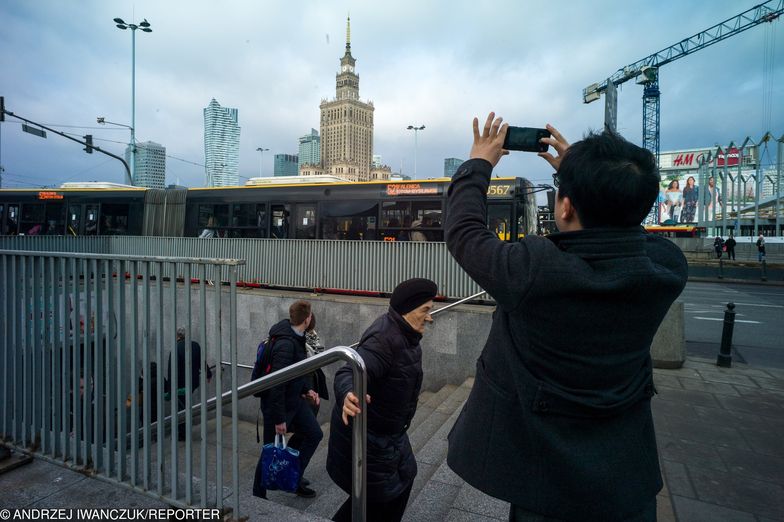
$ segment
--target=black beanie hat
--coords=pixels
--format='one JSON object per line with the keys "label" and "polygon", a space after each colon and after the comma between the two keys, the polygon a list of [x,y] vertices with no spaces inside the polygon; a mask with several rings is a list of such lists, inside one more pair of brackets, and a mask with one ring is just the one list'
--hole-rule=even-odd
{"label": "black beanie hat", "polygon": [[437,294],[437,285],[433,281],[422,278],[413,278],[400,283],[393,291],[390,302],[390,307],[400,314],[403,315],[415,309],[428,301],[432,300]]}

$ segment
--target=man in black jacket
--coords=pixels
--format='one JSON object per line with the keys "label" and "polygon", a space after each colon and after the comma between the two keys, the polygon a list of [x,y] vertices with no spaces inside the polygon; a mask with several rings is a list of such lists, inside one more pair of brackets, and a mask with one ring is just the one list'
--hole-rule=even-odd
{"label": "man in black jacket", "polygon": [[[321,401],[318,395],[312,388],[307,377],[300,377],[270,389],[261,399],[264,424],[263,444],[273,443],[277,433],[283,435],[289,431],[297,434],[301,474],[304,475],[305,469],[324,435],[308,402],[317,404]],[[300,300],[291,305],[289,311],[290,317],[279,322],[270,329],[268,346],[271,351],[271,363],[270,374],[305,359],[306,355],[304,334],[311,320],[311,307],[309,302]],[[254,477],[253,495],[266,498],[266,493],[261,484],[261,458]],[[315,497],[315,491],[301,482],[295,494],[307,498]]]}
{"label": "man in black jacket", "polygon": [[507,127],[491,113],[481,135],[475,118],[471,159],[463,164],[452,179],[447,202],[446,239],[448,248],[463,269],[498,302],[490,334],[477,364],[474,388],[449,437],[448,465],[467,482],[486,493],[511,503],[510,520],[629,521],[656,521],[655,496],[662,486],[650,404],[653,389],[650,344],[660,323],[686,283],[687,265],[682,252],[670,241],[644,232],[640,225],[657,196],[659,178],[653,155],[613,133],[592,134],[570,147],[557,130],[548,125],[553,137],[540,140],[553,146],[558,154],[540,153],[555,169],[555,219],[559,232],[546,237],[528,236],[518,243],[504,243],[486,227],[486,196],[492,169],[507,151],[502,149]]}
{"label": "man in black jacket", "polygon": [[[389,311],[377,319],[363,334],[357,350],[365,362],[368,388],[367,427],[367,519],[376,522],[397,522],[402,518],[417,471],[416,463],[406,431],[415,413],[422,382],[421,350],[420,341],[426,324],[432,321],[430,314],[437,291],[436,283],[426,279],[411,279],[399,284],[392,293]],[[349,419],[360,413],[358,399],[353,392],[353,373],[347,364],[337,371],[334,382],[335,402],[331,418],[327,465],[327,471],[338,486],[351,496],[352,430]],[[333,517],[334,521],[351,521],[352,504],[350,496]]]}
{"label": "man in black jacket", "polygon": [[[177,345],[176,343],[177,371],[177,388],[176,393],[178,405],[178,410],[184,410],[186,407],[186,395],[195,391],[200,385],[200,379],[202,363],[201,360],[201,349],[199,344],[192,340],[191,345],[191,387],[190,391],[187,390],[186,375],[186,347],[185,343],[186,331],[185,327],[178,327],[176,333]],[[164,383],[164,390],[168,401],[171,397],[172,371],[172,355],[170,351],[167,368],[167,378]],[[185,419],[178,425],[178,440],[182,441],[186,440],[186,422]],[[212,372],[205,360],[204,365],[208,384],[212,377]]]}

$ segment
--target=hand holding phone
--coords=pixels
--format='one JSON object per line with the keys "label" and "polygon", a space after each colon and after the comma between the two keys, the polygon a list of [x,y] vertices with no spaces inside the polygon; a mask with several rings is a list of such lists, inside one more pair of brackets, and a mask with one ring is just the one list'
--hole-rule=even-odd
{"label": "hand holding phone", "polygon": [[531,152],[535,152],[539,153],[548,151],[549,144],[540,142],[540,138],[550,138],[551,134],[549,130],[540,128],[519,127],[509,126],[504,140],[503,149],[510,150]]}

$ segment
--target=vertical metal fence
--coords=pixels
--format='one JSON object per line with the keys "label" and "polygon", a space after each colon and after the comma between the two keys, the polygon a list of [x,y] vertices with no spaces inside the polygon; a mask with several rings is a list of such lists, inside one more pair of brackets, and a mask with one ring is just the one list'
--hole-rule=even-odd
{"label": "vertical metal fence", "polygon": [[[236,267],[239,281],[284,288],[329,289],[390,293],[399,282],[412,277],[425,277],[439,282],[439,291],[446,297],[457,298],[478,293],[481,289],[462,269],[452,257],[443,242],[403,242],[253,239],[224,238],[219,239],[123,236],[92,236],[72,237],[50,236],[0,236],[0,249],[39,251],[86,252],[118,256],[137,255],[156,255],[195,258],[238,258],[247,260],[245,265]],[[207,279],[228,282],[228,265],[218,272],[211,271]],[[173,269],[166,264],[159,268],[166,277]],[[184,266],[178,265],[175,273],[184,275]]]}
{"label": "vertical metal fence", "polygon": [[[0,250],[0,424],[4,440],[21,450],[167,501],[173,505],[210,507],[231,510],[235,519],[239,517],[237,383],[237,329],[236,281],[243,260],[132,256]],[[221,402],[212,415],[207,410],[207,397],[221,396],[224,388],[219,367],[210,383],[203,367],[196,384],[192,377],[192,340],[200,345],[202,367],[209,360],[231,360],[231,440],[224,446]],[[171,357],[172,367],[167,395],[165,384],[171,353],[176,353],[178,325],[185,328],[185,383],[177,382],[177,357]],[[223,449],[230,451],[231,456],[229,488],[224,488]],[[206,279],[221,279],[222,270],[228,275],[229,288],[205,287]],[[183,286],[166,279],[164,273],[183,276]],[[197,388],[201,408],[193,408],[192,389]],[[198,292],[192,292],[191,276],[198,277]],[[178,409],[187,412],[177,424]]]}

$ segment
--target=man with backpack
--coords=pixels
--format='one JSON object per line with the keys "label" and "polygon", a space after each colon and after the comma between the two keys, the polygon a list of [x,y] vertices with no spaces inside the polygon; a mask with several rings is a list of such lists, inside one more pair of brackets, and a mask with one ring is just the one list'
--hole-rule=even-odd
{"label": "man with backpack", "polygon": [[[261,397],[261,408],[263,416],[263,444],[273,443],[277,434],[284,435],[288,432],[297,433],[300,440],[299,447],[301,477],[324,434],[322,432],[308,401],[318,404],[320,400],[318,394],[310,388],[310,380],[305,377],[300,377],[265,391]],[[264,343],[261,358],[269,362],[262,364],[261,375],[277,371],[305,359],[306,355],[304,334],[311,320],[311,306],[308,301],[298,300],[289,307],[289,319],[282,320],[270,329],[268,340]],[[266,499],[266,491],[261,480],[262,467],[260,458],[255,474],[252,495]],[[316,492],[301,482],[296,491],[297,496],[308,498],[315,497]]]}

